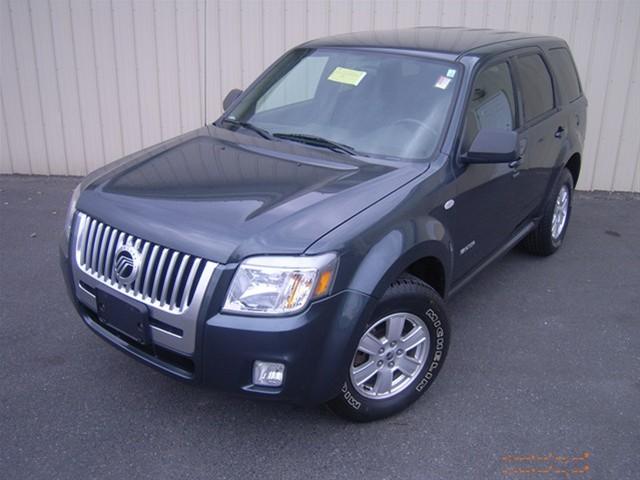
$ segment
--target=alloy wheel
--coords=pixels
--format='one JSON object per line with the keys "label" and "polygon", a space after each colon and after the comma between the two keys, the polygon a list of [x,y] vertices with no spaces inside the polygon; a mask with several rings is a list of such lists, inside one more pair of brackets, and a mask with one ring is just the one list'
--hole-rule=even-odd
{"label": "alloy wheel", "polygon": [[570,197],[569,188],[565,183],[560,190],[556,199],[552,220],[551,232],[553,240],[555,241],[559,239],[565,227],[568,215]]}
{"label": "alloy wheel", "polygon": [[368,398],[380,399],[392,397],[407,388],[421,371],[429,352],[430,346],[430,334],[423,320],[414,314],[401,312],[388,315],[374,323],[363,335],[360,340],[350,368],[350,379],[355,389],[362,395]]}

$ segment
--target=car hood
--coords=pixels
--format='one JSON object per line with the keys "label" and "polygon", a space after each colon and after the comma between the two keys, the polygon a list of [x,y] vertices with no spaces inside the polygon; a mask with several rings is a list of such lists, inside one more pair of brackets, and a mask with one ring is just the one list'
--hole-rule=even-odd
{"label": "car hood", "polygon": [[78,205],[78,209],[108,224],[146,240],[222,263],[236,262],[250,255],[263,254],[300,254],[319,238],[386,195],[405,184],[427,168],[425,164],[399,162],[367,161],[286,141],[274,141],[210,126],[186,134],[120,160],[87,177]]}

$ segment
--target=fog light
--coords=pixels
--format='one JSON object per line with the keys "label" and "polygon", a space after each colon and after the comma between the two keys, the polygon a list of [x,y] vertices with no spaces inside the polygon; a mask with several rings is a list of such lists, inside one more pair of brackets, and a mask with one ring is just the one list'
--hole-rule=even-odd
{"label": "fog light", "polygon": [[285,368],[284,364],[258,361],[255,360],[253,370],[253,383],[257,385],[275,387],[281,386],[283,382],[284,372]]}

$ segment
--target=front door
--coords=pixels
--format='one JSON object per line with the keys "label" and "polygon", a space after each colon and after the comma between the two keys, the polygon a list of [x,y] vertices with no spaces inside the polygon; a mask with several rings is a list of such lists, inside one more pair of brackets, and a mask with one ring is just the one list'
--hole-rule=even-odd
{"label": "front door", "polygon": [[[455,199],[454,254],[454,282],[462,277],[507,241],[519,222],[518,186],[519,184],[517,167],[505,163],[464,165],[458,160],[457,194]],[[461,156],[467,152],[478,132],[483,128],[516,130],[518,126],[518,119],[512,78],[510,66],[505,60],[483,68],[474,80],[470,98],[466,107],[465,124],[459,150]]]}

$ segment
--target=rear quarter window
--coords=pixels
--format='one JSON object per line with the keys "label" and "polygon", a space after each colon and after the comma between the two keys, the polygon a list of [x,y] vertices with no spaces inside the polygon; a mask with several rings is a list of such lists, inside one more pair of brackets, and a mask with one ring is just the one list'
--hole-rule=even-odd
{"label": "rear quarter window", "polygon": [[570,103],[581,95],[580,85],[578,75],[571,55],[566,48],[556,48],[549,51],[549,58],[553,69],[556,75],[563,99]]}
{"label": "rear quarter window", "polygon": [[519,76],[518,74],[522,93],[525,121],[528,121],[537,117],[552,109],[554,105],[553,86],[551,76],[542,58],[539,54],[528,54],[516,58]]}

